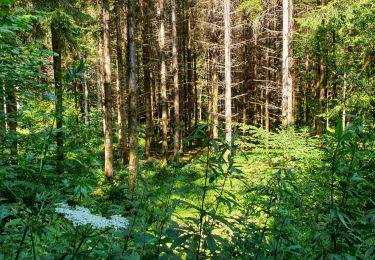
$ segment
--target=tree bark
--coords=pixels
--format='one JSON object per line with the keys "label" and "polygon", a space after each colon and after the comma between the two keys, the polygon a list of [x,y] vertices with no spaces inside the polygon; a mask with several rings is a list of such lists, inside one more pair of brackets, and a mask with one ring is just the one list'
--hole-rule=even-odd
{"label": "tree bark", "polygon": [[143,8],[142,6],[143,14],[143,58],[144,78],[145,98],[146,120],[146,133],[145,146],[145,150],[146,160],[150,159],[151,155],[151,145],[153,133],[153,105],[152,98],[153,94],[151,85],[152,83],[151,65],[150,58],[151,53],[150,32],[150,14],[149,9],[146,5],[147,2],[143,1]]}
{"label": "tree bark", "polygon": [[[186,33],[187,41],[187,49],[186,53],[187,57],[186,56],[187,76],[186,92],[187,112],[187,120],[188,134],[191,134],[192,130],[192,116],[194,107],[193,96],[193,68],[192,41],[191,30],[192,32],[191,23],[191,16],[190,1],[187,1],[187,29]],[[190,143],[189,141],[189,145],[190,147]]]}
{"label": "tree bark", "polygon": [[89,127],[90,125],[90,109],[89,90],[88,86],[86,73],[85,72],[83,76],[84,94],[84,111],[85,125]]}
{"label": "tree bark", "polygon": [[174,128],[175,126],[174,133],[174,157],[177,162],[178,158],[178,154],[180,150],[180,118],[179,111],[180,109],[179,104],[180,100],[179,95],[179,81],[178,58],[178,52],[177,45],[178,41],[177,36],[177,30],[176,19],[177,21],[176,12],[176,5],[175,0],[171,0],[172,14],[172,46],[173,66],[173,70],[174,92]]}
{"label": "tree bark", "polygon": [[[252,47],[252,52],[253,54],[252,59],[252,63],[253,71],[252,69],[253,75],[253,95],[256,100],[258,99],[258,85],[257,81],[258,77],[258,65],[257,67],[258,59],[258,45],[257,36],[255,36],[255,39],[254,44]],[[254,126],[258,126],[258,114],[259,114],[257,102],[254,102],[252,108],[252,123]]]}
{"label": "tree bark", "polygon": [[197,82],[197,55],[198,54],[194,53],[193,60],[193,75],[194,93],[194,126],[196,127],[198,124],[198,95],[199,97]]}
{"label": "tree bark", "polygon": [[292,64],[291,51],[291,43],[293,31],[293,5],[292,0],[283,0],[283,34],[282,63],[282,123],[284,127],[290,124],[294,123],[293,114],[293,85],[291,71]]}
{"label": "tree bark", "polygon": [[57,146],[56,153],[56,172],[61,175],[64,171],[64,143],[63,122],[63,90],[61,77],[62,71],[62,45],[61,47],[62,41],[61,36],[58,28],[56,24],[52,23],[51,26],[52,46],[52,50],[56,55],[53,56],[53,66],[54,76],[55,92],[56,100],[55,107],[56,127],[58,130],[56,134],[56,142]]}
{"label": "tree bark", "polygon": [[72,82],[72,89],[74,97],[74,112],[75,122],[78,127],[79,123],[79,114],[80,114],[79,110],[80,108],[78,100],[78,93],[79,89],[78,84],[79,84],[78,80],[74,79]]}
{"label": "tree bark", "polygon": [[124,51],[123,49],[124,43],[123,29],[121,23],[121,18],[123,14],[121,10],[121,0],[115,0],[115,7],[116,39],[117,63],[117,82],[118,98],[117,102],[118,108],[118,137],[119,151],[120,161],[123,165],[127,162],[126,145],[126,107],[125,109],[126,104],[125,100],[126,92],[126,83],[125,76],[126,72],[125,68]]}
{"label": "tree bark", "polygon": [[102,112],[102,91],[103,73],[102,71],[103,67],[103,46],[102,44],[103,40],[102,29],[99,38],[98,49],[99,63],[97,67],[97,108],[98,112]]}
{"label": "tree bark", "polygon": [[127,28],[128,44],[128,67],[129,103],[129,123],[128,121],[129,129],[129,173],[128,180],[129,190],[133,192],[136,187],[137,173],[138,163],[137,159],[138,143],[138,120],[137,93],[136,70],[137,65],[136,52],[135,31],[136,27],[135,22],[135,12],[136,4],[135,0],[128,0],[128,24]]}
{"label": "tree bark", "polygon": [[103,78],[104,100],[103,110],[104,122],[104,139],[105,161],[105,175],[108,179],[113,177],[113,148],[112,113],[112,98],[111,75],[110,45],[110,39],[109,24],[110,20],[109,5],[109,0],[103,0],[103,4],[102,8],[103,14]]}
{"label": "tree bark", "polygon": [[6,128],[5,111],[5,97],[4,88],[2,84],[0,87],[0,145],[4,143],[4,140]]}
{"label": "tree bark", "polygon": [[219,127],[218,107],[219,99],[218,78],[218,53],[217,46],[215,46],[213,51],[212,52],[212,66],[211,64],[212,72],[212,83],[211,81],[212,87],[212,138],[217,139],[219,135],[218,127]]}
{"label": "tree bark", "polygon": [[[323,85],[325,80],[326,68],[325,63],[321,55],[323,54],[320,54],[319,62],[318,65],[317,69],[317,73],[319,77],[317,82],[316,84],[316,88],[315,92],[318,99],[318,112],[321,116],[324,112],[324,107],[325,93],[325,89]],[[315,126],[316,134],[320,136],[323,132],[324,126],[324,120],[320,117],[316,117],[315,120]]]}
{"label": "tree bark", "polygon": [[214,24],[212,29],[210,30],[211,32],[210,38],[211,42],[211,49],[209,52],[209,59],[210,57],[209,63],[211,80],[210,107],[209,114],[210,112],[210,126],[213,140],[218,138],[218,128],[219,124],[218,115],[219,89],[218,91],[218,63],[219,57],[218,59],[219,53],[218,45],[219,43],[218,34],[215,22],[216,21],[217,9],[218,5],[217,0],[211,0],[211,5],[210,22]]}
{"label": "tree bark", "polygon": [[11,85],[7,85],[9,86],[5,88],[6,95],[7,121],[9,129],[9,136],[11,141],[10,152],[10,153],[12,157],[12,161],[15,162],[17,161],[18,149],[17,126],[18,127],[18,116],[17,102],[16,87]]}
{"label": "tree bark", "polygon": [[162,159],[163,163],[166,163],[168,159],[168,110],[167,101],[166,70],[166,64],[165,41],[165,13],[164,0],[159,0],[159,19],[160,23],[159,34],[159,38],[160,60],[160,88],[161,92],[162,110]]}
{"label": "tree bark", "polygon": [[[269,109],[270,95],[270,52],[269,54],[270,46],[270,36],[268,32],[267,31],[266,40],[266,51],[265,56],[266,54],[265,60],[266,64],[266,68],[265,75],[266,73],[265,92],[265,112],[264,110],[265,118],[265,130],[268,132],[270,129]],[[269,19],[267,22],[267,30],[271,30]]]}
{"label": "tree bark", "polygon": [[[226,141],[230,144],[232,140],[232,111],[231,90],[232,86],[231,79],[231,64],[232,66],[231,59],[231,29],[230,6],[230,0],[224,0],[224,24],[225,28],[224,30],[225,64],[225,137]],[[231,155],[229,151],[228,156]]]}

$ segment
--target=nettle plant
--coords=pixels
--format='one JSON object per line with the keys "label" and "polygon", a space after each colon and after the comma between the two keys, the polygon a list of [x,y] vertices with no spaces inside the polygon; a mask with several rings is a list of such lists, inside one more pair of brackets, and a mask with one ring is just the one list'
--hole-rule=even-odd
{"label": "nettle plant", "polygon": [[348,259],[371,259],[374,255],[375,249],[374,245],[375,239],[375,203],[373,199],[375,179],[374,153],[375,135],[373,118],[364,116],[354,116],[348,115],[351,123],[344,129],[340,121],[335,130],[329,132],[324,138],[324,163],[321,169],[320,190],[324,190],[325,196],[320,198],[321,202],[312,211],[319,212],[318,218],[312,217],[313,231],[311,235],[312,255],[320,255],[324,257],[340,258],[344,256]]}
{"label": "nettle plant", "polygon": [[[210,139],[207,134],[208,125],[200,125],[195,131],[186,141],[197,140],[205,147],[204,153],[196,159],[193,165],[199,170],[194,180],[181,185],[179,189],[186,193],[190,190],[194,190],[194,196],[190,197],[175,199],[174,202],[179,211],[189,211],[188,216],[175,216],[181,220],[184,225],[177,225],[172,222],[166,232],[172,241],[171,249],[177,252],[181,256],[198,259],[209,257],[216,257],[227,258],[231,256],[233,250],[232,237],[238,230],[232,217],[228,212],[234,212],[237,205],[235,195],[230,191],[229,187],[234,179],[240,178],[241,172],[235,165],[235,158],[237,151],[233,141],[231,144],[225,141],[223,132],[218,139]],[[228,152],[231,156],[227,157]]]}

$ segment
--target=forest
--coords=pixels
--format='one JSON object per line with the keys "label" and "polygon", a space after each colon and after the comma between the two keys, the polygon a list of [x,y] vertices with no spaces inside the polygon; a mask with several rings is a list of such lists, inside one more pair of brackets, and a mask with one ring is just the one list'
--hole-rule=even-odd
{"label": "forest", "polygon": [[0,259],[198,259],[319,259],[336,260],[375,259],[375,0],[0,0]]}

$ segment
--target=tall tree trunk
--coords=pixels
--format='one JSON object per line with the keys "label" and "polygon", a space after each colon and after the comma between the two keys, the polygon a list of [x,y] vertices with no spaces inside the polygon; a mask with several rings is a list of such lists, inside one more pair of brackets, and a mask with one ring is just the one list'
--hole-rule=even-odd
{"label": "tall tree trunk", "polygon": [[75,121],[76,125],[79,125],[79,114],[80,114],[79,110],[78,93],[79,90],[78,89],[79,87],[78,86],[79,82],[77,80],[73,80],[72,83],[72,89],[74,97],[74,113]]}
{"label": "tall tree trunk", "polygon": [[17,161],[18,149],[17,126],[18,128],[18,118],[17,113],[18,115],[17,102],[16,87],[13,85],[8,85],[5,89],[6,95],[7,121],[9,129],[9,135],[11,142],[10,150],[12,158],[12,161],[16,162]]}
{"label": "tall tree trunk", "polygon": [[0,145],[3,144],[5,135],[6,128],[5,111],[5,96],[3,84],[1,85],[0,86]]}
{"label": "tall tree trunk", "polygon": [[64,171],[64,137],[63,128],[63,90],[61,77],[62,75],[62,47],[61,45],[62,41],[59,30],[58,25],[52,23],[51,27],[52,45],[52,51],[58,55],[53,55],[53,65],[54,77],[55,91],[56,101],[55,105],[56,127],[58,130],[56,134],[56,142],[57,146],[56,153],[56,162],[57,160],[56,168],[56,172],[61,175]]}
{"label": "tall tree trunk", "polygon": [[123,165],[127,162],[126,147],[126,116],[125,99],[126,93],[125,70],[124,49],[123,51],[124,42],[123,29],[121,23],[121,19],[122,15],[121,6],[122,0],[115,0],[115,6],[116,38],[117,64],[117,78],[118,102],[118,136],[119,150],[120,160]]}
{"label": "tall tree trunk", "polygon": [[136,27],[135,22],[135,16],[136,0],[128,0],[128,24],[127,28],[128,44],[128,67],[129,103],[129,123],[128,121],[129,129],[129,170],[128,183],[130,191],[134,191],[136,186],[137,173],[138,163],[137,159],[138,143],[138,120],[137,93],[136,70],[137,65],[136,52],[135,31]]}
{"label": "tall tree trunk", "polygon": [[[102,86],[101,88],[102,82],[102,75],[101,68],[102,68],[101,61],[100,63],[97,67],[97,86],[97,109],[99,113],[102,109]],[[99,47],[99,56],[102,57],[101,51],[102,49],[102,47]]]}
{"label": "tall tree trunk", "polygon": [[103,71],[103,31],[101,30],[98,42],[98,49],[99,63],[97,67],[97,108],[98,112],[101,111],[102,111],[102,90],[103,74],[102,69]]}
{"label": "tall tree trunk", "polygon": [[151,84],[152,84],[151,66],[150,57],[151,53],[150,30],[150,12],[146,1],[142,1],[143,19],[143,60],[144,78],[145,98],[146,120],[146,130],[145,149],[145,153],[147,161],[151,156],[151,145],[153,133],[153,107],[152,96],[153,96]]}
{"label": "tall tree trunk", "polygon": [[218,53],[217,46],[215,46],[212,52],[212,66],[211,64],[212,72],[212,83],[211,81],[212,87],[212,136],[214,139],[218,138],[219,134],[218,128],[219,126],[219,118],[218,107],[219,99],[218,78]]}
{"label": "tall tree trunk", "polygon": [[231,86],[232,88],[231,77],[231,29],[230,6],[230,0],[224,0],[224,24],[225,28],[224,32],[225,58],[225,138],[228,143],[231,143],[232,137],[232,123],[231,121],[232,117]]}
{"label": "tall tree trunk", "polygon": [[218,128],[219,124],[218,115],[218,106],[219,98],[218,79],[219,79],[218,72],[219,64],[218,60],[219,52],[219,46],[218,48],[219,43],[218,34],[215,22],[217,18],[218,4],[217,0],[211,0],[210,5],[211,3],[210,21],[213,25],[213,27],[210,31],[211,49],[209,52],[209,62],[211,86],[210,87],[211,91],[210,96],[210,111],[209,109],[210,117],[210,126],[212,134],[212,138],[217,139],[218,137]]}
{"label": "tall tree trunk", "polygon": [[[257,81],[258,77],[258,45],[257,36],[255,36],[255,39],[254,44],[252,50],[253,55],[252,57],[253,77],[253,94],[255,98],[256,101],[258,97],[258,85]],[[253,111],[252,120],[252,124],[256,126],[258,126],[258,106],[257,102],[254,102],[253,104],[252,113]]]}
{"label": "tall tree trunk", "polygon": [[83,76],[84,94],[84,111],[85,125],[89,127],[90,125],[90,109],[89,90],[87,80],[87,76],[85,72]]}
{"label": "tall tree trunk", "polygon": [[178,59],[178,54],[177,45],[178,41],[177,37],[176,14],[176,5],[175,0],[171,0],[172,14],[172,44],[173,66],[174,88],[174,128],[175,126],[174,133],[174,156],[177,161],[178,159],[178,154],[180,150],[180,116],[179,112],[180,108],[179,105],[179,82]]}
{"label": "tall tree trunk", "polygon": [[282,66],[282,122],[284,126],[294,123],[293,120],[293,85],[291,71],[292,64],[291,51],[291,43],[293,31],[293,5],[292,0],[283,0],[283,34]]}
{"label": "tall tree trunk", "polygon": [[166,64],[165,41],[165,13],[164,0],[159,0],[159,18],[160,22],[159,35],[160,62],[160,76],[161,80],[160,81],[162,108],[162,159],[163,163],[166,163],[168,159],[168,110],[167,101],[166,70]]}
{"label": "tall tree trunk", "polygon": [[[270,130],[269,121],[270,121],[269,116],[269,109],[270,89],[270,41],[270,37],[269,32],[267,32],[266,39],[266,54],[265,52],[266,57],[265,60],[266,64],[266,68],[265,75],[266,73],[265,92],[265,118],[265,130],[268,132]],[[269,19],[267,22],[267,30],[271,30]]]}
{"label": "tall tree trunk", "polygon": [[343,89],[343,103],[342,118],[342,122],[343,130],[345,130],[346,126],[346,114],[347,92],[347,75],[345,72],[344,76]]}
{"label": "tall tree trunk", "polygon": [[310,79],[309,75],[311,67],[310,64],[310,60],[309,56],[306,57],[305,70],[306,70],[305,74],[306,76],[303,88],[303,122],[306,127],[308,124],[309,113],[308,100],[308,95],[310,88]]}
{"label": "tall tree trunk", "polygon": [[198,102],[199,104],[198,100],[199,96],[197,82],[197,54],[195,53],[193,57],[194,64],[193,67],[193,75],[194,93],[194,122],[195,128],[198,124]]}
{"label": "tall tree trunk", "polygon": [[[192,32],[191,23],[191,11],[190,2],[192,1],[187,1],[187,29],[186,33],[187,41],[187,53],[186,51],[187,57],[186,56],[187,62],[187,81],[186,88],[187,96],[186,100],[187,104],[187,118],[188,134],[191,134],[192,130],[192,116],[194,107],[192,97],[193,99],[193,73],[192,66],[193,62],[192,47],[192,35],[191,30]],[[190,146],[190,141],[189,144]]]}
{"label": "tall tree trunk", "polygon": [[104,138],[105,160],[105,175],[108,179],[113,177],[113,147],[112,116],[112,99],[111,76],[111,71],[110,48],[110,39],[109,24],[110,20],[109,5],[109,0],[103,0],[103,4],[102,8],[103,14],[103,78],[104,100],[103,112],[104,122]]}
{"label": "tall tree trunk", "polygon": [[[319,77],[316,86],[315,92],[318,99],[318,114],[321,115],[324,113],[325,89],[323,85],[325,80],[326,68],[324,60],[322,56],[322,54],[320,54],[320,56],[319,61],[317,69],[317,73]],[[315,126],[316,134],[321,135],[323,132],[324,126],[324,122],[323,118],[319,117],[315,118]]]}
{"label": "tall tree trunk", "polygon": [[212,99],[213,87],[211,79],[212,75],[212,67],[211,56],[212,56],[210,48],[209,48],[207,52],[206,63],[207,70],[206,81],[206,86],[208,90],[208,108],[207,106],[208,112],[208,118],[207,118],[209,129],[208,128],[209,137],[212,138],[213,132],[213,118],[212,103],[213,105]]}

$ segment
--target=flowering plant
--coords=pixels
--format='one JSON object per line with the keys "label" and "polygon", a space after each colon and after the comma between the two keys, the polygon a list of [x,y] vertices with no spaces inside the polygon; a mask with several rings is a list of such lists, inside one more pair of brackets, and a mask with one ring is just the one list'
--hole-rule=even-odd
{"label": "flowering plant", "polygon": [[96,229],[113,228],[117,229],[118,228],[126,228],[129,224],[128,219],[123,217],[119,215],[113,215],[110,219],[100,216],[91,213],[90,210],[84,207],[78,206],[74,208],[64,203],[59,203],[57,208],[54,208],[56,212],[64,215],[64,217],[72,222],[74,226],[89,225]]}

